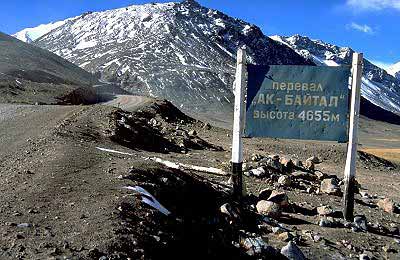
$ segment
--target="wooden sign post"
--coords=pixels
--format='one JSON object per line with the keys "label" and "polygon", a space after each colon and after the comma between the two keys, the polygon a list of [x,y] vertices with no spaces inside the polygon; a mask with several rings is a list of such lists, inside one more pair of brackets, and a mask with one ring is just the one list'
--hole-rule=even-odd
{"label": "wooden sign post", "polygon": [[[350,121],[348,121],[348,90],[350,71],[349,66],[335,67],[301,66],[279,65],[260,65],[246,64],[246,49],[240,48],[237,54],[236,80],[234,86],[235,101],[234,110],[232,153],[232,166],[233,194],[235,198],[240,200],[244,193],[244,188],[242,176],[243,152],[242,136],[255,137],[269,137],[293,139],[322,140],[344,142],[348,141],[347,159],[345,169],[345,188],[343,201],[344,205],[343,214],[346,220],[353,222],[355,179],[357,148],[357,135],[360,104],[360,94],[363,65],[363,53],[353,53],[351,87]],[[246,83],[246,75],[248,75],[248,79]],[[244,125],[246,120],[246,132]],[[245,97],[247,102],[245,107]]]}
{"label": "wooden sign post", "polygon": [[355,182],[356,160],[357,153],[358,131],[358,124],[360,104],[360,93],[362,77],[363,65],[363,53],[353,53],[352,70],[351,98],[350,116],[349,131],[349,140],[347,150],[347,156],[344,174],[345,176],[345,187],[343,201],[344,207],[343,214],[345,219],[352,222],[354,217],[353,210],[354,212],[354,196]]}
{"label": "wooden sign post", "polygon": [[244,102],[245,98],[245,86],[246,82],[245,78],[246,74],[246,52],[245,48],[239,48],[237,55],[237,61],[236,76],[234,90],[235,99],[234,110],[233,134],[232,149],[232,160],[231,160],[233,187],[233,196],[240,200],[243,195],[243,182],[242,175],[243,153],[243,144],[242,139],[244,126],[245,110],[245,106]]}

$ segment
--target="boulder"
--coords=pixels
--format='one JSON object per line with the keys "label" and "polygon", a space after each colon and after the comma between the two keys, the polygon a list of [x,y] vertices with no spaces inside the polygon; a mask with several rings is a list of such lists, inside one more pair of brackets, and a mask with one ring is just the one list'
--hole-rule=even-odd
{"label": "boulder", "polygon": [[382,250],[386,253],[395,253],[398,251],[391,245],[386,245],[382,247]]}
{"label": "boulder", "polygon": [[294,242],[290,241],[289,240],[288,244],[281,249],[281,254],[287,257],[288,259],[293,260],[305,260],[306,258],[302,252]]}
{"label": "boulder", "polygon": [[338,179],[332,178],[328,179],[324,179],[321,183],[320,188],[320,192],[332,195],[341,195],[341,190],[337,180]]}
{"label": "boulder", "polygon": [[318,190],[314,187],[308,187],[306,190],[307,193],[310,194],[314,193]]}
{"label": "boulder", "polygon": [[251,256],[253,256],[261,254],[268,246],[265,242],[261,237],[255,237],[257,238],[248,237],[250,238],[245,238],[240,240],[240,243],[241,247],[245,249],[247,254]]}
{"label": "boulder", "polygon": [[294,168],[294,164],[292,160],[293,159],[291,159],[287,157],[283,157],[280,159],[280,163],[287,169],[290,170]]}
{"label": "boulder", "polygon": [[256,206],[258,213],[260,213],[260,214],[274,218],[276,218],[280,216],[281,214],[281,209],[280,205],[271,201],[262,200],[258,202]]}
{"label": "boulder", "polygon": [[371,259],[369,255],[367,254],[363,254],[365,253],[361,254],[360,253],[359,258],[361,260],[370,260]]}
{"label": "boulder", "polygon": [[303,167],[303,165],[302,161],[301,161],[297,159],[293,159],[292,162],[293,160],[293,165],[296,167]]}
{"label": "boulder", "polygon": [[203,126],[204,129],[209,130],[211,129],[211,125],[209,123],[205,123]]}
{"label": "boulder", "polygon": [[357,231],[362,231],[366,232],[367,230],[367,220],[365,216],[363,215],[358,215],[354,217],[354,222],[353,220],[354,227],[355,227]]}
{"label": "boulder", "polygon": [[321,180],[325,179],[327,176],[327,175],[319,171],[317,171],[313,174],[315,174],[315,177],[316,175],[318,179]]}
{"label": "boulder", "polygon": [[149,124],[154,127],[157,127],[161,125],[160,121],[159,123],[155,118],[151,118],[153,119],[150,119]]}
{"label": "boulder", "polygon": [[291,184],[292,183],[290,177],[286,175],[281,175],[283,176],[280,176],[278,180],[278,184],[283,185],[281,186],[289,187]]}
{"label": "boulder", "polygon": [[251,161],[258,162],[263,158],[260,154],[252,154],[251,157]]}
{"label": "boulder", "polygon": [[278,235],[282,233],[287,232],[287,230],[279,226],[277,227],[272,227],[272,231],[273,233]]}
{"label": "boulder", "polygon": [[284,242],[287,242],[292,240],[293,239],[293,235],[292,235],[288,232],[283,232],[278,235],[278,239]]}
{"label": "boulder", "polygon": [[282,164],[278,161],[280,160],[277,160],[275,161],[269,158],[267,162],[267,165],[272,168],[276,170],[277,172],[282,173],[283,169]]}
{"label": "boulder", "polygon": [[274,191],[276,190],[272,191],[270,195],[267,200],[275,203],[279,204],[279,206],[283,207],[287,207],[289,204],[288,197],[284,192]]}
{"label": "boulder", "polygon": [[198,135],[197,134],[196,130],[190,130],[188,133],[189,135],[194,137]]}
{"label": "boulder", "polygon": [[315,164],[318,164],[322,162],[317,156],[313,156],[309,158],[305,161],[310,161]]}
{"label": "boulder", "polygon": [[310,171],[314,171],[315,169],[315,165],[312,161],[308,161],[308,159],[305,163],[305,168]]}
{"label": "boulder", "polygon": [[365,191],[359,191],[359,193],[362,198],[366,198],[366,199],[370,198],[369,194]]}
{"label": "boulder", "polygon": [[327,218],[322,218],[321,220],[320,218],[319,225],[319,226],[324,227],[334,227],[334,223],[331,219]]}
{"label": "boulder", "polygon": [[319,206],[321,207],[317,207],[317,211],[320,216],[326,216],[331,215],[335,212],[334,211],[330,206]]}
{"label": "boulder", "polygon": [[220,208],[220,212],[231,219],[231,220],[235,219],[239,219],[239,215],[238,210],[233,207],[228,203],[224,203]]}
{"label": "boulder", "polygon": [[396,208],[394,203],[391,199],[387,198],[383,199],[382,199],[377,202],[377,206],[382,209],[386,212],[390,213],[394,213]]}
{"label": "boulder", "polygon": [[314,181],[318,178],[313,174],[311,174],[307,172],[300,171],[296,171],[292,173],[291,172],[291,176],[292,176],[297,179],[309,180],[310,181]]}
{"label": "boulder", "polygon": [[263,167],[257,167],[259,168],[249,170],[249,173],[248,171],[249,176],[253,176],[261,178],[265,176],[267,172],[265,168]]}

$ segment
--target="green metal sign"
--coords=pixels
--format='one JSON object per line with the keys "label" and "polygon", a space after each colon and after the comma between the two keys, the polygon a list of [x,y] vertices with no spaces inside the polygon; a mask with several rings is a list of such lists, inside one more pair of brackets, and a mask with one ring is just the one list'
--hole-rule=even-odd
{"label": "green metal sign", "polygon": [[329,140],[330,141],[348,142],[349,85],[350,66],[337,67],[278,65],[265,66],[247,65],[248,77],[245,136],[252,137],[268,137],[290,139]]}

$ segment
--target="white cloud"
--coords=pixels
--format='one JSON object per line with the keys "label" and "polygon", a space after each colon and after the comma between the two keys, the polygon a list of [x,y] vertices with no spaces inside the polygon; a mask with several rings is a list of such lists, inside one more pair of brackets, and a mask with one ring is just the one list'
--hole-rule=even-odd
{"label": "white cloud", "polygon": [[361,10],[368,10],[377,11],[385,9],[396,9],[400,11],[400,0],[347,0],[346,4],[352,8],[358,11]]}
{"label": "white cloud", "polygon": [[370,60],[371,63],[385,70],[387,70],[394,64],[390,63],[384,62],[376,60]]}
{"label": "white cloud", "polygon": [[346,25],[347,30],[348,29],[352,29],[368,34],[374,34],[375,32],[371,27],[365,24],[363,25],[358,24],[354,22],[353,22],[350,24]]}

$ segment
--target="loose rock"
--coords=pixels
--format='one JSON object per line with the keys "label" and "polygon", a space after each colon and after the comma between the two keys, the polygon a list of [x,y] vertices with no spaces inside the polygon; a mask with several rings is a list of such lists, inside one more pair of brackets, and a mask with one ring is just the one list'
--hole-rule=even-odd
{"label": "loose rock", "polygon": [[305,180],[314,181],[316,180],[316,176],[312,174],[305,172],[299,171],[295,171],[297,172],[294,172],[290,175],[297,179],[301,179]]}
{"label": "loose rock", "polygon": [[22,224],[18,224],[17,227],[21,228],[25,228],[32,227],[32,224],[28,223],[20,223]]}
{"label": "loose rock", "polygon": [[154,127],[156,127],[162,124],[160,123],[154,118],[152,118],[151,120],[150,118],[149,124]]}
{"label": "loose rock", "polygon": [[386,212],[390,213],[394,213],[395,209],[395,205],[393,201],[391,199],[387,198],[380,200],[377,202],[377,206],[382,209]]}
{"label": "loose rock", "polygon": [[308,161],[308,159],[305,163],[305,168],[309,170],[310,171],[314,171],[315,169],[315,165],[312,161]]}
{"label": "loose rock", "polygon": [[322,180],[326,178],[326,174],[323,173],[319,171],[317,171],[313,174],[315,174],[319,180]]}
{"label": "loose rock", "polygon": [[314,163],[314,164],[318,164],[322,162],[317,156],[313,156],[309,158],[305,161],[310,161]]}
{"label": "loose rock", "polygon": [[278,235],[283,233],[286,232],[286,229],[285,229],[281,227],[274,227],[273,226],[272,231],[274,234],[278,234]]}
{"label": "loose rock", "polygon": [[261,237],[251,238],[252,237],[249,238],[241,239],[240,244],[246,251],[247,254],[251,256],[257,255],[262,253],[263,250],[267,248],[267,245]]}
{"label": "loose rock", "polygon": [[197,132],[195,130],[191,130],[187,133],[191,136],[197,136]]}
{"label": "loose rock", "polygon": [[203,127],[204,129],[209,130],[211,129],[211,125],[209,123],[205,123]]}
{"label": "loose rock", "polygon": [[320,218],[319,225],[319,226],[324,227],[333,227],[334,225],[333,221],[330,220],[326,218],[322,218],[321,220]]}
{"label": "loose rock", "polygon": [[289,206],[288,196],[283,192],[279,192],[274,190],[274,192],[273,190],[267,200],[276,203],[280,205],[278,206],[285,207]]}
{"label": "loose rock", "polygon": [[224,203],[220,208],[221,213],[222,213],[232,219],[237,219],[239,218],[239,214],[236,209],[235,209],[228,203]]}
{"label": "loose rock", "polygon": [[363,215],[359,215],[354,217],[354,227],[356,227],[357,231],[365,231],[363,232],[367,231],[367,220],[365,216]]}
{"label": "loose rock", "polygon": [[256,206],[258,213],[274,218],[279,217],[281,214],[281,208],[279,204],[270,201],[262,200],[258,202]]}
{"label": "loose rock", "polygon": [[293,260],[305,260],[306,258],[302,252],[294,242],[290,241],[289,240],[288,244],[281,249],[281,254],[287,257],[288,259]]}
{"label": "loose rock", "polygon": [[290,171],[290,170],[294,168],[294,164],[292,160],[293,159],[291,159],[287,157],[282,157],[280,160],[280,162],[286,169]]}
{"label": "loose rock", "polygon": [[260,178],[265,176],[266,174],[266,170],[264,167],[260,167],[255,169],[249,170],[249,176],[253,176],[258,177]]}
{"label": "loose rock", "polygon": [[295,167],[303,167],[303,163],[299,160],[297,159],[293,159],[295,160],[292,160]]}
{"label": "loose rock", "polygon": [[279,155],[270,155],[267,160],[267,165],[276,170],[280,172],[282,172],[283,168],[282,170],[282,163],[281,165]]}
{"label": "loose rock", "polygon": [[360,254],[359,257],[360,260],[370,260],[371,258],[367,255],[369,254]]}
{"label": "loose rock", "polygon": [[288,232],[282,232],[284,233],[280,233],[278,236],[279,239],[284,242],[287,242],[293,239],[293,236]]}
{"label": "loose rock", "polygon": [[290,177],[286,175],[282,175],[284,176],[279,177],[278,182],[278,184],[283,185],[281,186],[289,187],[291,184],[292,183]]}
{"label": "loose rock", "polygon": [[339,195],[341,194],[341,190],[338,184],[338,183],[337,179],[333,178],[329,178],[331,179],[326,179],[321,182],[321,184],[320,188],[321,192],[332,195]]}
{"label": "loose rock", "polygon": [[251,159],[251,161],[257,162],[261,160],[262,158],[263,157],[259,154],[252,154]]}
{"label": "loose rock", "polygon": [[319,215],[323,216],[327,216],[333,214],[334,212],[334,210],[329,206],[319,206],[321,207],[317,207],[317,211]]}

